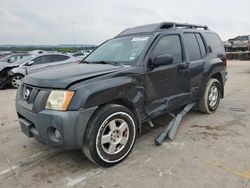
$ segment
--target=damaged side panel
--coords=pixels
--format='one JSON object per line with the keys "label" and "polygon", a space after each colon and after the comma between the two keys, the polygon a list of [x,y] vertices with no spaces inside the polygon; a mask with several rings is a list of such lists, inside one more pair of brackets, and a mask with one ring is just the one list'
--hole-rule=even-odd
{"label": "damaged side panel", "polygon": [[157,68],[152,71],[147,72],[145,76],[146,84],[145,83],[146,93],[146,111],[150,119],[160,114],[167,112],[172,109],[189,103],[191,98],[191,92],[190,71],[188,70],[184,72],[179,72],[178,70],[179,64],[173,64],[173,65]]}
{"label": "damaged side panel", "polygon": [[146,115],[144,108],[145,95],[145,91],[143,85],[143,76],[136,74],[134,75],[126,76],[106,79],[90,84],[84,85],[78,89],[76,95],[80,95],[84,97],[78,101],[72,101],[72,102],[69,108],[70,110],[76,109],[79,107],[85,109],[97,106],[108,103],[113,101],[120,100],[133,106],[134,110],[136,111],[138,116],[140,120],[145,119]]}

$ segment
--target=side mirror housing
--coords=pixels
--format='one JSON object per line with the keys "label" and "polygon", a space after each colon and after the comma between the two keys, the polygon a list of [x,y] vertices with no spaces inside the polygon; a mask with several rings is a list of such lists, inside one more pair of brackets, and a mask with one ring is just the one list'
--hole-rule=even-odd
{"label": "side mirror housing", "polygon": [[27,64],[27,66],[31,66],[34,62],[35,61],[29,61]]}
{"label": "side mirror housing", "polygon": [[173,64],[173,56],[168,54],[163,54],[165,55],[160,55],[156,56],[153,63],[153,67],[157,67],[169,65]]}

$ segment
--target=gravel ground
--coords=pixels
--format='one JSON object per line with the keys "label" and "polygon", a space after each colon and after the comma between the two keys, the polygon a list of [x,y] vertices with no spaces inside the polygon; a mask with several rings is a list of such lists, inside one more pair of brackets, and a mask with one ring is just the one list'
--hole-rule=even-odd
{"label": "gravel ground", "polygon": [[78,187],[153,187],[233,187],[250,188],[250,113],[250,61],[229,61],[229,68],[230,77],[225,88],[225,98],[221,101],[221,105],[216,113],[211,115],[205,115],[195,111],[191,112],[185,117],[174,141],[172,142],[166,141],[159,147],[154,145],[154,139],[164,127],[169,120],[167,116],[162,116],[153,121],[158,125],[154,128],[149,128],[146,124],[142,136],[138,138],[135,146],[132,152],[127,159],[117,166],[110,168],[100,168],[88,161],[84,156],[81,151],[64,151],[56,149],[43,145],[32,139],[27,138],[21,131],[17,118],[14,105],[15,101],[15,90],[11,89],[1,90],[0,93],[0,187]]}

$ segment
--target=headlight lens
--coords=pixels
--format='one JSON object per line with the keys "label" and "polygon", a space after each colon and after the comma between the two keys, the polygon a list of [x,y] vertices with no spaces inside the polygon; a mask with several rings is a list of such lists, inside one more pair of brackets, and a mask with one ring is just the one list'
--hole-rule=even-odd
{"label": "headlight lens", "polygon": [[66,111],[69,105],[74,94],[74,91],[68,91],[56,90],[52,90],[50,94],[46,103],[46,109],[53,110]]}

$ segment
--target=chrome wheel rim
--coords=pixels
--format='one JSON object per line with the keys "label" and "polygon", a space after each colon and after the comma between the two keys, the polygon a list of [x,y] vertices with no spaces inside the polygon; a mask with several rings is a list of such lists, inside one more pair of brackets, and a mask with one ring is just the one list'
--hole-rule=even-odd
{"label": "chrome wheel rim", "polygon": [[[104,120],[99,129],[96,137],[96,147],[97,153],[101,160],[108,163],[115,163],[120,161],[126,157],[131,150],[134,144],[136,136],[136,127],[135,123],[133,119],[128,113],[124,112],[117,112],[112,114]],[[107,126],[113,119],[114,121],[116,116],[120,116],[116,118],[117,120],[121,120],[120,119],[127,123],[129,128],[128,127],[127,137],[128,139],[126,144],[118,150],[116,150],[115,154],[111,154],[106,153],[107,150],[105,151],[102,146],[102,135],[104,135],[108,134],[108,129],[106,133],[104,130]],[[124,120],[123,118],[124,116]]]}
{"label": "chrome wheel rim", "polygon": [[20,84],[23,77],[19,75],[18,75],[14,77],[13,77],[12,81],[12,85],[16,88],[19,87]]}
{"label": "chrome wheel rim", "polygon": [[217,87],[216,86],[212,86],[210,89],[208,97],[208,102],[210,107],[212,108],[216,106],[219,96],[219,91]]}
{"label": "chrome wheel rim", "polygon": [[129,127],[126,121],[125,120],[116,118],[107,123],[104,128],[103,132],[101,136],[101,144],[102,148],[107,154],[112,155],[116,154],[122,151],[123,149],[126,145],[128,141],[129,135]]}

